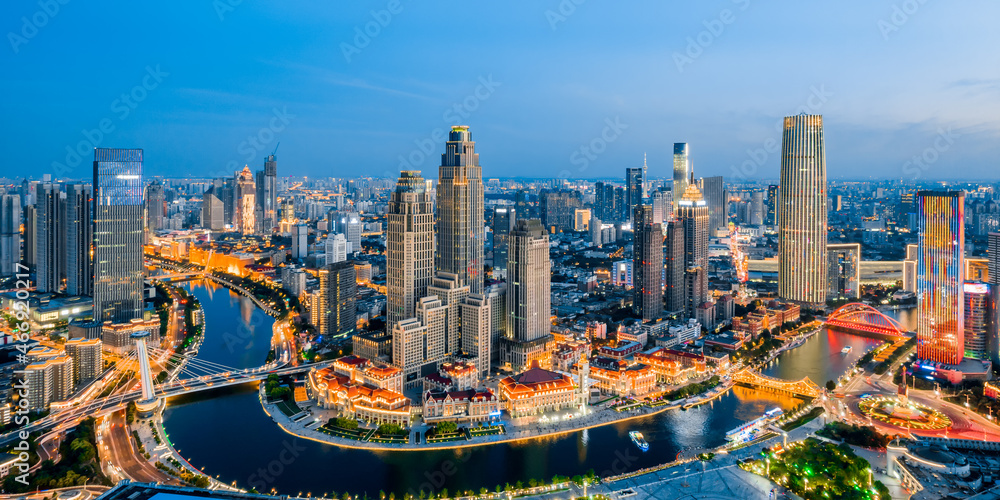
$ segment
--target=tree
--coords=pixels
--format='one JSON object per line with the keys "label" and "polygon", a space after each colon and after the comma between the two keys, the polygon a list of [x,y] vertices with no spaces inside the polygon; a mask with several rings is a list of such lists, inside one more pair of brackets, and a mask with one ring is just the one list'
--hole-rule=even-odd
{"label": "tree", "polygon": [[453,422],[442,422],[436,425],[436,433],[446,434],[453,433],[457,431],[457,424]]}
{"label": "tree", "polygon": [[832,380],[828,380],[826,383],[826,388],[831,391],[835,390],[836,387],[836,383]]}
{"label": "tree", "polygon": [[481,487],[479,491],[480,496],[486,496],[488,493],[488,489],[485,487]]}

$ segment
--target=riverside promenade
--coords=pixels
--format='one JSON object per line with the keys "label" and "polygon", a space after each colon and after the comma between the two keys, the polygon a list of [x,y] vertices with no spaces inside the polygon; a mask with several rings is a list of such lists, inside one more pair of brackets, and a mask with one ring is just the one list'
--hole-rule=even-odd
{"label": "riverside promenade", "polygon": [[[326,423],[327,417],[309,407],[297,415],[287,416],[274,404],[267,402],[262,385],[259,390],[259,399],[264,410],[281,428],[290,434],[326,444],[348,448],[378,450],[421,451],[440,449],[453,449],[489,445],[499,443],[550,437],[579,431],[590,428],[618,423],[658,414],[670,410],[688,408],[709,402],[720,397],[733,387],[731,383],[724,383],[710,391],[687,399],[675,401],[658,407],[640,406],[620,412],[604,404],[586,407],[586,415],[580,415],[578,410],[565,410],[554,414],[561,416],[557,422],[547,418],[543,421],[538,417],[501,420],[499,424],[504,426],[507,433],[476,437],[466,440],[437,443],[414,443],[414,434],[411,430],[408,443],[383,443],[362,441],[334,436],[320,431],[319,427]],[[564,417],[573,414],[571,418]]]}

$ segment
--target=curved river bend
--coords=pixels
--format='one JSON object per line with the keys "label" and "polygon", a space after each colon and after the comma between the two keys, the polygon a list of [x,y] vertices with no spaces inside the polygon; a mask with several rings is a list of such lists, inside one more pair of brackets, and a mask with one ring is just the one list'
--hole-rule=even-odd
{"label": "curved river bend", "polygon": [[[549,479],[555,474],[572,476],[593,469],[600,475],[625,472],[674,460],[680,449],[723,445],[726,432],[776,406],[788,409],[801,402],[794,398],[738,387],[710,404],[685,411],[673,410],[644,418],[553,437],[453,450],[431,451],[371,451],[340,448],[294,437],[284,432],[262,411],[255,387],[249,385],[171,400],[164,414],[164,424],[172,443],[190,463],[223,481],[264,492],[274,489],[281,494],[367,493],[374,498],[380,490],[402,493],[423,490],[477,490],[532,479]],[[195,281],[186,285],[205,307],[206,337],[197,357],[236,368],[260,366],[268,351],[273,319],[256,309],[249,300],[210,283]],[[797,349],[782,354],[763,371],[767,374],[794,380],[807,375],[820,386],[843,373],[875,340],[823,330]],[[629,430],[641,430],[650,443],[649,452],[641,453],[626,436]],[[852,345],[851,354],[841,354],[842,347]]]}

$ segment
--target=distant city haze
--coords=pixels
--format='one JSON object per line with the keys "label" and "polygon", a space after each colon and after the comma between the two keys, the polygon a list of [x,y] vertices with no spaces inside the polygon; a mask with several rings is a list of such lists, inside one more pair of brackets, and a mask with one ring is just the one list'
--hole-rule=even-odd
{"label": "distant city haze", "polygon": [[772,3],[749,0],[719,0],[680,5],[648,1],[629,4],[549,0],[498,5],[391,2],[297,4],[225,1],[106,7],[59,2],[55,14],[42,12],[37,2],[4,3],[1,91],[5,118],[0,125],[5,157],[0,175],[89,179],[94,148],[144,148],[146,176],[228,176],[248,163],[255,171],[280,142],[281,174],[318,177],[370,175],[395,179],[406,168],[435,179],[446,132],[455,124],[475,129],[484,177],[620,178],[623,167],[640,167],[647,154],[649,179],[671,177],[673,142],[688,142],[696,176],[725,176],[727,181],[778,177],[781,118],[801,112],[824,115],[829,179],[996,179],[1000,120],[1000,36],[994,27],[1000,8],[996,2],[916,2],[904,11],[901,2]]}

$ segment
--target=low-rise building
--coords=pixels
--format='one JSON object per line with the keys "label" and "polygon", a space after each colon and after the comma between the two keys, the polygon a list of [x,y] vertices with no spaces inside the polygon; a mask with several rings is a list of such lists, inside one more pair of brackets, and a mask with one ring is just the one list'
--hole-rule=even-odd
{"label": "low-rise building", "polygon": [[635,360],[646,365],[651,367],[657,382],[669,384],[678,384],[694,376],[697,372],[696,367],[694,363],[686,363],[673,354],[671,350],[661,347],[657,347],[646,351],[634,354]]}
{"label": "low-rise building", "polygon": [[468,390],[450,391],[429,390],[424,393],[423,402],[422,417],[425,422],[452,421],[482,422],[499,416],[500,410],[500,401],[491,389],[466,389]]}
{"label": "low-rise building", "polygon": [[595,387],[599,389],[602,394],[610,394],[620,396],[637,396],[651,392],[655,386],[657,375],[651,366],[639,363],[631,365],[625,360],[602,357],[598,357],[590,360],[590,377],[596,381]]}
{"label": "low-rise building", "polygon": [[375,365],[369,360],[356,356],[347,356],[337,360],[330,366],[309,371],[308,384],[320,407],[339,409],[343,415],[381,424],[392,423],[407,427],[411,420],[411,402],[402,393],[403,387],[402,372],[398,367]]}
{"label": "low-rise building", "polygon": [[556,372],[540,368],[537,360],[529,370],[514,376],[509,376],[499,381],[499,388],[501,405],[514,417],[518,417],[537,414],[548,411],[554,411],[574,406],[576,387],[573,381],[569,376]]}
{"label": "low-rise building", "polygon": [[605,357],[616,359],[624,359],[640,351],[642,347],[642,345],[634,341],[619,341],[616,346],[603,346],[599,348],[599,355]]}

